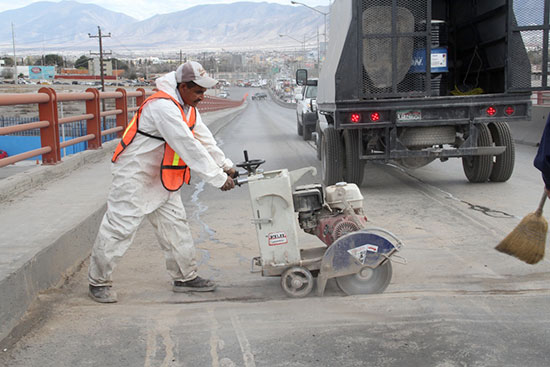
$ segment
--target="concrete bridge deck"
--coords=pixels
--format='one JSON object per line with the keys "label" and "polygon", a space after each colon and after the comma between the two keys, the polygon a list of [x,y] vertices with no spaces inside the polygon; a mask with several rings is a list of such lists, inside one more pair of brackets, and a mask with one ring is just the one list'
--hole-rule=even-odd
{"label": "concrete bridge deck", "polygon": [[[62,285],[89,255],[101,219],[106,207],[106,199],[111,179],[110,168],[110,157],[116,145],[116,141],[105,144],[102,149],[82,152],[68,157],[60,164],[53,166],[19,165],[2,169],[0,179],[0,321],[0,346],[7,345],[26,329],[25,315],[36,299],[38,294],[50,288]],[[516,142],[531,145],[538,144],[550,108],[533,108],[533,122],[511,125]],[[246,108],[246,103],[239,108],[203,114],[203,118],[214,133],[223,127]]]}
{"label": "concrete bridge deck", "polygon": [[[106,200],[111,180],[110,158],[119,140],[105,143],[100,150],[89,150],[68,157],[55,166],[38,166],[29,162],[1,169],[4,177],[0,177],[0,296],[0,345],[4,345],[23,331],[17,325],[26,325],[21,320],[40,292],[50,288],[60,286],[79,267],[89,254],[100,222],[106,207]],[[205,113],[201,116],[214,134],[239,114],[246,107],[246,103],[238,108]]]}

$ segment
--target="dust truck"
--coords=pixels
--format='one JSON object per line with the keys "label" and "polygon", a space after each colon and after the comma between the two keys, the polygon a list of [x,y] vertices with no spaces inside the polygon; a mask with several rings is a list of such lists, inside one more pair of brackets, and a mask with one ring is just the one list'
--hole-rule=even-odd
{"label": "dust truck", "polygon": [[[319,78],[317,104],[320,117],[316,127],[318,156],[321,160],[324,185],[342,181],[362,184],[366,163],[374,161],[393,162],[407,168],[419,168],[437,159],[461,158],[466,177],[471,182],[502,182],[509,179],[514,169],[514,146],[509,127],[510,122],[521,124],[531,117],[531,97],[533,90],[548,90],[548,56],[550,0],[337,0],[330,8],[329,45]],[[307,70],[301,69],[296,74],[298,84],[307,83]]]}

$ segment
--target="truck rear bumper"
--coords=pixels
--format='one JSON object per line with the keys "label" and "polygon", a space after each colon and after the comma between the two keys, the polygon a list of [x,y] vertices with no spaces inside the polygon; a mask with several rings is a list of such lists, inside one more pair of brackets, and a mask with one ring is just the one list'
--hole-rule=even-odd
{"label": "truck rear bumper", "polygon": [[421,150],[393,150],[387,153],[383,152],[360,156],[361,159],[370,161],[377,160],[388,160],[408,158],[444,158],[483,155],[497,155],[501,154],[505,151],[506,147],[502,146],[494,146],[490,147],[481,147],[459,148],[429,148]]}
{"label": "truck rear bumper", "polygon": [[[531,120],[531,92],[526,93],[504,94],[493,94],[470,96],[455,96],[424,98],[367,100],[359,101],[343,101],[332,104],[319,103],[319,110],[334,115],[335,129],[352,129],[359,128],[366,129],[392,127],[399,127],[457,125],[467,124],[471,122],[478,123],[485,122]],[[359,115],[359,123],[352,122],[350,118],[352,114]]]}

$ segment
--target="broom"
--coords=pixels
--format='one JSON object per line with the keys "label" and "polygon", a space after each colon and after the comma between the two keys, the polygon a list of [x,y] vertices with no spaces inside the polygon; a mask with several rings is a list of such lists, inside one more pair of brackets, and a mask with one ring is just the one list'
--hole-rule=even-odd
{"label": "broom", "polygon": [[543,208],[547,198],[546,192],[545,192],[536,211],[525,216],[513,231],[501,241],[495,249],[501,252],[514,256],[523,261],[529,264],[537,264],[544,256],[546,237],[548,226],[546,219],[542,216]]}

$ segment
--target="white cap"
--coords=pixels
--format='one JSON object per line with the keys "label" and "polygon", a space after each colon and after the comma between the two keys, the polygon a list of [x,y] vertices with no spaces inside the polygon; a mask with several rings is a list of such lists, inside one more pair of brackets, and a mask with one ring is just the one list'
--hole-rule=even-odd
{"label": "white cap", "polygon": [[216,85],[218,81],[208,76],[205,70],[200,63],[193,61],[187,61],[186,63],[182,64],[177,68],[176,73],[176,79],[177,83],[187,82],[192,81],[198,85],[204,88],[210,88]]}

